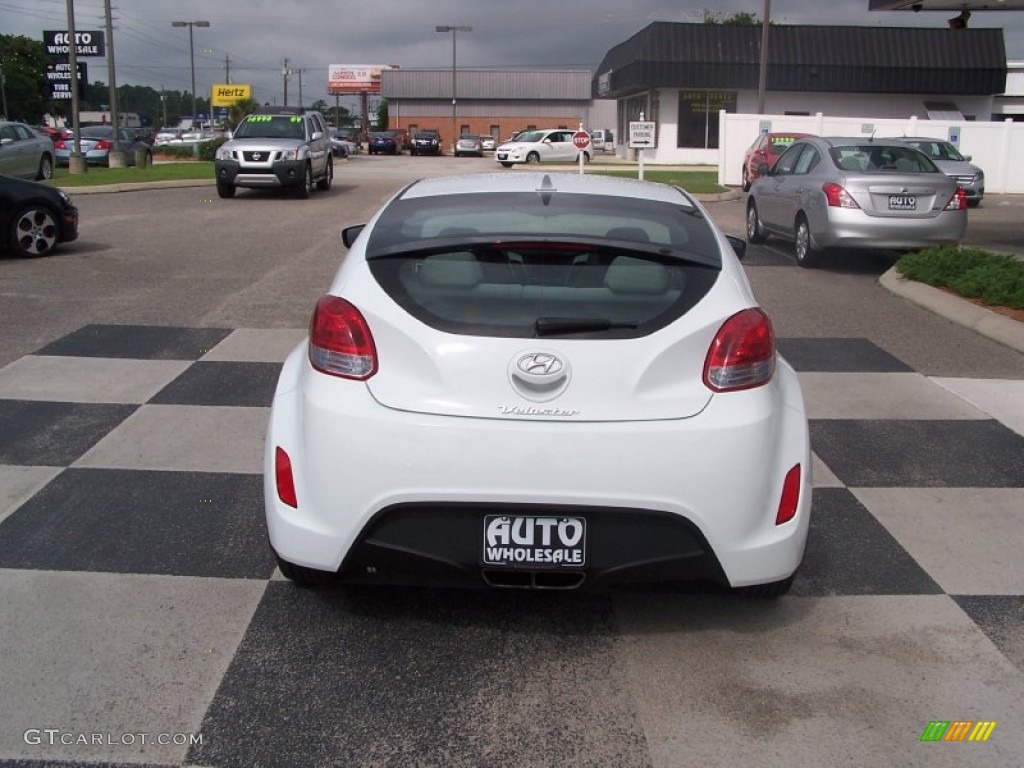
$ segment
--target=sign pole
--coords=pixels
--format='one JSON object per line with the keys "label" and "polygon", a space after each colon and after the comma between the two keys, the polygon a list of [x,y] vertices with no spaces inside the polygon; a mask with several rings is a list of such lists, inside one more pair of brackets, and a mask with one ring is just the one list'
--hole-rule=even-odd
{"label": "sign pole", "polygon": [[[639,180],[644,180],[644,148],[640,147],[638,150],[638,176]],[[640,122],[644,122],[644,112],[640,111]]]}
{"label": "sign pole", "polygon": [[79,100],[78,95],[77,62],[77,38],[75,28],[74,9],[73,0],[67,0],[68,30],[69,45],[68,57],[71,80],[72,141],[72,151],[69,157],[69,174],[80,174],[87,172],[87,165],[80,151]]}

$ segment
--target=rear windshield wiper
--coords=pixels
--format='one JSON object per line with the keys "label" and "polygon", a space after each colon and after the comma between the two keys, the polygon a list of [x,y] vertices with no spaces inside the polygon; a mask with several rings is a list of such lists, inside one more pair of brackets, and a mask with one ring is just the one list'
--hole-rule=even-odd
{"label": "rear windshield wiper", "polygon": [[538,337],[594,332],[620,328],[633,329],[638,328],[638,323],[634,321],[617,322],[604,318],[574,317],[539,317],[535,322],[535,332]]}

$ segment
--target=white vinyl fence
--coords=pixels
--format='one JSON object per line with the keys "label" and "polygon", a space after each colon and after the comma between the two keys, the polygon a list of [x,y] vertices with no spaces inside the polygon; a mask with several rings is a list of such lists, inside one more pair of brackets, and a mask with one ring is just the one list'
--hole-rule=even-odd
{"label": "white vinyl fence", "polygon": [[742,182],[742,164],[745,150],[754,142],[760,131],[780,132],[793,131],[823,136],[886,137],[917,136],[951,140],[963,154],[971,156],[971,161],[985,172],[985,194],[1024,193],[1024,122],[993,122],[905,119],[890,119],[847,117],[831,117],[821,114],[806,116],[737,114],[721,112],[719,121],[718,180],[722,185],[739,186]]}

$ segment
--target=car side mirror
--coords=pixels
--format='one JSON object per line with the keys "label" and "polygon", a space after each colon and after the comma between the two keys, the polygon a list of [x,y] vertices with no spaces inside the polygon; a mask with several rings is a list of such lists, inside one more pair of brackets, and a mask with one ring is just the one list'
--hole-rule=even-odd
{"label": "car side mirror", "polygon": [[733,249],[738,259],[742,260],[745,256],[747,246],[747,242],[741,238],[733,235],[726,235],[726,237]]}
{"label": "car side mirror", "polygon": [[972,156],[970,155],[963,155],[964,159],[969,162],[972,160]]}
{"label": "car side mirror", "polygon": [[346,248],[351,248],[354,243],[366,225],[364,224],[360,224],[347,227],[342,230],[342,241]]}
{"label": "car side mirror", "polygon": [[759,176],[765,176],[770,175],[771,171],[769,168],[767,163],[759,163],[757,166],[757,171]]}
{"label": "car side mirror", "polygon": [[319,131],[314,131],[311,135],[311,140],[315,141],[320,139],[324,137],[324,133]]}

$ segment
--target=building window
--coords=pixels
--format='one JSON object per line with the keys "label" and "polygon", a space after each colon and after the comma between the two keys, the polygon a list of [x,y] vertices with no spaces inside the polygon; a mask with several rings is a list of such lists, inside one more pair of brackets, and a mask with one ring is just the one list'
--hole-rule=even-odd
{"label": "building window", "polygon": [[719,112],[723,110],[734,114],[737,110],[737,92],[715,91],[679,91],[679,108],[677,146],[683,148],[718,148],[719,134]]}

